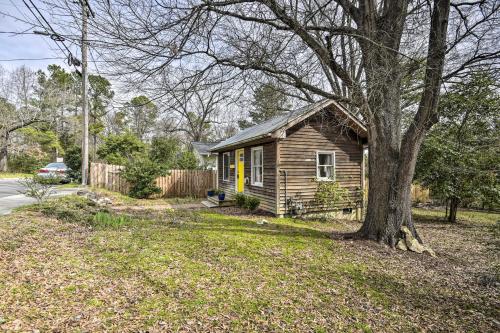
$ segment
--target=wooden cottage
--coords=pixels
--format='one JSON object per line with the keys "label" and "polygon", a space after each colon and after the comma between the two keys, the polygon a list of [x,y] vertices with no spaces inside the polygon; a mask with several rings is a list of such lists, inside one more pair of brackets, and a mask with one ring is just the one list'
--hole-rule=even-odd
{"label": "wooden cottage", "polygon": [[[364,186],[363,147],[367,138],[367,131],[363,124],[339,104],[331,100],[323,100],[244,130],[211,148],[212,152],[217,153],[218,188],[224,190],[228,198],[232,198],[237,192],[260,198],[260,208],[280,216],[292,213],[311,213],[328,210],[337,212],[345,217],[360,217]],[[329,203],[319,200],[318,191],[332,191],[324,184],[338,186],[344,191],[338,202]]]}

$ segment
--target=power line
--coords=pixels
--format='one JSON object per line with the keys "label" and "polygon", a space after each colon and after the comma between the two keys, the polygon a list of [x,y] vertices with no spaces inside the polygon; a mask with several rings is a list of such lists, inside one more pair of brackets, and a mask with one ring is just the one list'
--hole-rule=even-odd
{"label": "power line", "polygon": [[[24,4],[32,14],[34,17],[43,28],[52,32],[50,36],[51,38],[56,44],[59,49],[66,56],[69,65],[72,65],[76,67],[80,66],[81,62],[75,57],[74,57],[72,52],[67,46],[64,42],[64,38],[59,34],[55,30],[49,22],[44,16],[38,8],[33,2],[32,0],[28,0],[41,18],[45,23],[42,22],[25,0],[22,0]],[[62,44],[69,54],[64,51],[59,44],[59,42]],[[49,30],[45,25],[48,25]]]}
{"label": "power line", "polygon": [[49,60],[63,60],[66,58],[62,57],[45,57],[41,58],[23,58],[5,59],[0,59],[0,62],[4,62],[19,61],[30,61]]}

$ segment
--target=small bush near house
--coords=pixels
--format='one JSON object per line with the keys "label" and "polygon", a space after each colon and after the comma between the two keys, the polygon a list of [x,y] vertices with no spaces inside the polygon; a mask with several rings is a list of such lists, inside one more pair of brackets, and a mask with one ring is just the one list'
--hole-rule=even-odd
{"label": "small bush near house", "polygon": [[255,197],[246,195],[241,193],[239,193],[235,195],[235,202],[238,207],[240,207],[248,209],[252,211],[256,210],[260,204],[260,199]]}
{"label": "small bush near house", "polygon": [[131,197],[142,199],[143,198],[147,198],[154,194],[162,192],[160,188],[156,186],[155,181],[157,177],[166,175],[165,167],[158,164],[146,157],[142,156],[138,156],[125,164],[125,168],[121,174],[131,185],[129,193]]}
{"label": "small bush near house", "polygon": [[260,199],[251,196],[247,196],[245,202],[244,208],[246,208],[252,211],[256,210],[260,204]]}
{"label": "small bush near house", "polygon": [[246,200],[246,195],[242,194],[243,193],[239,193],[235,195],[235,204],[239,207],[244,207]]}

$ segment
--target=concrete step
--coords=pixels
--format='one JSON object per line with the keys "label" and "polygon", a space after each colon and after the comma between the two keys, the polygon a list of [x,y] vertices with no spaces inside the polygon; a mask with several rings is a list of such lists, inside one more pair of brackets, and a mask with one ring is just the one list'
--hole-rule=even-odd
{"label": "concrete step", "polygon": [[216,206],[221,207],[234,206],[235,204],[235,200],[226,196],[225,200],[221,201],[217,199],[219,198],[216,196],[212,196],[214,197],[207,197],[207,201],[210,203],[215,205]]}

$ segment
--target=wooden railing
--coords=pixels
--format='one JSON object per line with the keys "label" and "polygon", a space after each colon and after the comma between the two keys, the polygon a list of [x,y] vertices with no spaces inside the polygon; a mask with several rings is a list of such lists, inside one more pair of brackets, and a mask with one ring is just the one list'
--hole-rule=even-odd
{"label": "wooden railing", "polygon": [[[167,176],[156,178],[156,185],[161,188],[162,192],[154,197],[195,197],[199,198],[206,197],[206,193],[208,189],[215,188],[217,179],[216,171],[206,170],[170,170]],[[90,186],[98,188],[104,188],[108,190],[127,194],[129,189],[129,185],[126,180],[121,177],[120,173],[124,166],[111,165],[100,163],[91,163],[90,172]]]}

